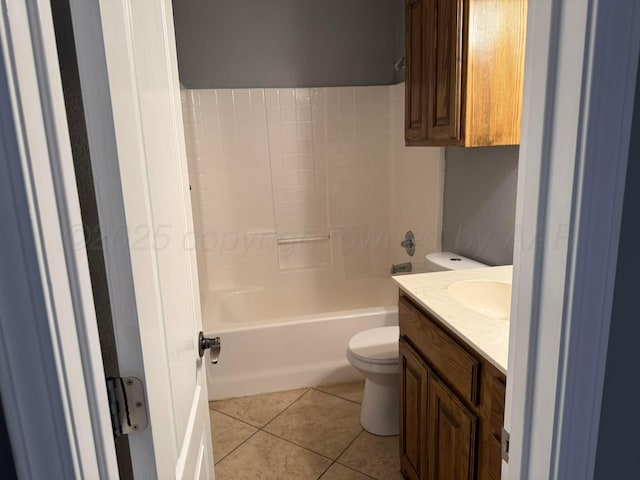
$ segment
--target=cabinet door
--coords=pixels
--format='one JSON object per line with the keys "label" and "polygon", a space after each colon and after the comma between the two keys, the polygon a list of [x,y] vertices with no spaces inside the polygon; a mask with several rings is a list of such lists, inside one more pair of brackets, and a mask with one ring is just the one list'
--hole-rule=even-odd
{"label": "cabinet door", "polygon": [[406,0],[405,16],[406,24],[405,39],[406,43],[405,114],[405,138],[408,145],[456,145],[462,143],[461,119],[462,115],[463,21],[463,0]]}
{"label": "cabinet door", "polygon": [[471,480],[476,478],[477,420],[476,416],[470,412],[442,382],[433,372],[429,372],[428,391],[428,474],[425,478],[432,480]]}
{"label": "cabinet door", "polygon": [[462,104],[462,81],[463,53],[462,49],[463,33],[463,0],[428,0],[427,19],[429,32],[427,38],[428,53],[427,58],[428,110],[427,137],[431,141],[437,141],[441,144],[459,144],[462,138],[461,126]]}
{"label": "cabinet door", "polygon": [[399,351],[400,357],[400,453],[402,474],[407,478],[412,480],[425,479],[427,472],[426,464],[427,456],[427,407],[428,399],[427,395],[428,375],[427,367],[414,350],[401,337]]}
{"label": "cabinet door", "polygon": [[407,144],[418,143],[427,139],[428,109],[429,96],[427,74],[428,22],[428,6],[429,0],[406,0],[405,7],[405,44],[406,55],[405,84],[405,139]]}

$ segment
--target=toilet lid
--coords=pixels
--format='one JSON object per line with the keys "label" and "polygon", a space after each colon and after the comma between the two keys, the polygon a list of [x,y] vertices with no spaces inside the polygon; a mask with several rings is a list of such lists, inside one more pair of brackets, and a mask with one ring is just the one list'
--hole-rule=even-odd
{"label": "toilet lid", "polygon": [[398,363],[398,354],[399,326],[390,326],[371,329],[359,333],[353,336],[349,342],[348,348],[352,355],[364,361],[379,364]]}

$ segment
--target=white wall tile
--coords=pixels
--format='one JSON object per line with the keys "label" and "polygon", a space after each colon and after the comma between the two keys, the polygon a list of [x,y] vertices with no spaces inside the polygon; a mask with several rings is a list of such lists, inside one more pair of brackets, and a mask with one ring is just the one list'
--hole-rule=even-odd
{"label": "white wall tile", "polygon": [[278,90],[276,89],[266,89],[264,90],[265,94],[265,104],[268,106],[272,106],[279,105]]}
{"label": "white wall tile", "polygon": [[[266,112],[267,118],[269,122],[278,122],[281,120],[280,111],[280,107],[278,103],[272,104],[268,103],[266,107]],[[276,98],[276,103],[277,101],[277,96]]]}
{"label": "white wall tile", "polygon": [[299,122],[310,122],[311,120],[311,106],[307,104],[302,104],[304,105],[297,105],[296,108],[296,121]]}
{"label": "white wall tile", "polygon": [[216,97],[218,105],[233,105],[233,91],[230,89],[220,89],[216,91]]}
{"label": "white wall tile", "polygon": [[265,90],[263,89],[251,89],[251,101],[252,105],[264,105],[265,103]]}
{"label": "white wall tile", "polygon": [[251,105],[251,94],[250,90],[244,89],[234,89],[232,92],[234,105]]}
{"label": "white wall tile", "polygon": [[295,105],[296,101],[295,89],[279,89],[279,105]]}
{"label": "white wall tile", "polygon": [[[335,279],[387,275],[391,263],[412,260],[420,271],[422,254],[439,247],[443,162],[441,149],[404,146],[404,89],[403,84],[391,86],[314,88],[310,89],[252,89],[190,90],[182,93],[186,143],[192,191],[196,244],[201,280],[207,288],[261,283],[308,281],[311,285],[318,277]],[[361,239],[348,245],[335,239],[284,251],[276,246],[276,237],[300,234],[324,234],[330,231]],[[406,229],[412,229],[418,236],[418,254],[409,260],[397,244]],[[249,239],[255,239],[256,231],[269,240],[259,248],[246,249]]]}
{"label": "white wall tile", "polygon": [[295,94],[296,104],[298,105],[302,105],[302,104],[306,105],[310,104],[310,90],[305,88],[298,88],[296,89],[295,90]]}
{"label": "white wall tile", "polygon": [[280,104],[280,120],[284,122],[294,122],[297,120],[296,113],[296,106],[292,104]]}

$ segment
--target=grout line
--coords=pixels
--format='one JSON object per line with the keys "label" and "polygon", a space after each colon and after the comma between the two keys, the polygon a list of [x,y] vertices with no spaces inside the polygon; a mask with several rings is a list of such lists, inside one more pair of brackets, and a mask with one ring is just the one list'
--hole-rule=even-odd
{"label": "grout line", "polygon": [[366,473],[360,471],[351,466],[345,465],[336,461],[333,463],[336,464],[347,469],[360,474],[370,479],[374,480],[378,480],[377,478],[370,475]]}
{"label": "grout line", "polygon": [[[230,414],[211,405],[217,401],[209,401],[209,411],[216,411],[224,414],[232,418],[240,421],[255,428],[262,429],[283,412],[296,402],[310,390],[310,387],[302,387],[306,390],[289,404],[281,411],[275,416],[269,420],[263,425],[261,426],[253,424],[243,419]],[[248,398],[246,397],[235,397],[235,398],[220,400],[222,401],[239,399],[240,398]],[[283,393],[288,392],[291,390],[287,390],[280,392],[272,392],[275,393]],[[261,394],[248,397],[256,397],[262,395],[269,395],[268,394]]]}
{"label": "grout line", "polygon": [[297,397],[283,409],[268,421],[261,427],[257,427],[261,430],[262,430],[273,421],[287,410],[309,392],[310,388],[308,387],[304,387],[304,392]]}
{"label": "grout line", "polygon": [[238,418],[223,411],[214,408],[210,408],[209,411],[214,411],[218,413],[222,414],[236,421],[238,421],[246,425],[256,429],[260,429],[260,427],[250,423],[242,419]]}
{"label": "grout line", "polygon": [[306,391],[290,404],[279,413],[275,416],[260,429],[262,429],[266,428],[266,427],[279,417],[292,406],[300,400],[306,395],[308,394],[311,389],[307,387]]}
{"label": "grout line", "polygon": [[310,452],[323,457],[333,462],[328,468],[330,468],[351,444],[359,437],[363,430],[361,429],[360,431],[348,445],[337,455],[335,459],[331,458],[324,454],[302,445],[295,442],[290,439],[285,438],[278,435],[265,429],[281,415],[296,403],[300,400],[312,390],[319,391],[312,387],[308,387],[307,391],[299,397],[281,412],[265,425],[260,430],[266,433],[282,440],[296,446],[304,449]]}
{"label": "grout line", "polygon": [[365,432],[364,428],[359,431],[360,432],[347,447],[342,452],[338,457],[334,463],[338,463],[337,464],[355,471],[359,473],[360,473],[366,477],[372,478],[373,480],[377,480],[376,477],[373,477],[367,473],[362,472],[353,467],[349,465],[344,464],[339,461],[342,456],[347,451],[351,445],[353,445],[358,438]]}
{"label": "grout line", "polygon": [[340,459],[351,445],[359,438],[365,431],[364,427],[357,436],[353,440],[349,445],[338,457],[335,462],[336,463],[341,466],[349,468],[352,470],[354,470],[359,473],[374,480],[378,480],[377,478],[364,472],[362,472],[354,467],[351,466],[340,462]]}
{"label": "grout line", "polygon": [[263,426],[259,427],[227,413],[211,407],[211,403],[209,404],[210,410],[221,414],[238,421],[257,430],[234,448],[223,457],[213,463],[217,466],[248,441],[260,432],[262,432],[278,439],[326,459],[331,462],[318,478],[319,479],[324,475],[336,464],[355,472],[359,473],[370,479],[377,480],[369,474],[360,471],[349,465],[347,465],[338,461],[351,446],[363,433],[365,429],[360,429],[359,433],[355,436],[343,450],[333,459],[325,455],[293,441],[265,430],[268,426],[312,390],[322,393],[359,405],[361,404],[352,400],[348,399],[332,393],[325,392],[315,387],[306,387],[305,391]]}
{"label": "grout line", "polygon": [[359,402],[340,396],[340,395],[324,391],[319,388],[313,387],[311,387],[311,389],[315,390],[315,391],[329,395],[350,402],[361,406],[361,402]]}
{"label": "grout line", "polygon": [[351,466],[339,462],[339,460],[344,454],[358,438],[362,435],[365,430],[361,429],[359,433],[349,444],[341,453],[338,457],[338,458],[333,462],[338,464],[339,465],[354,471],[374,480],[378,480],[376,478],[361,471]]}
{"label": "grout line", "polygon": [[334,464],[335,466],[336,460],[332,461],[330,465],[319,475],[318,480],[320,480],[328,471]]}
{"label": "grout line", "polygon": [[352,441],[347,445],[337,457],[336,460],[337,463],[338,461],[350,446],[361,436],[364,431],[365,430],[361,428],[360,432],[356,435]]}
{"label": "grout line", "polygon": [[262,430],[256,430],[256,431],[230,451],[220,459],[216,461],[215,457],[214,460],[214,468],[227,458],[234,452],[243,445],[250,439],[254,436],[259,432]]}
{"label": "grout line", "polygon": [[264,433],[272,436],[292,445],[303,449],[308,451],[314,454],[322,457],[332,462],[332,463],[336,461],[326,455],[313,450],[307,447],[294,442],[293,441],[279,436],[275,434],[264,430],[259,430]]}
{"label": "grout line", "polygon": [[[305,395],[306,395],[311,388],[306,388],[305,392],[303,393],[292,402],[277,415],[264,425],[261,427],[251,424],[241,419],[212,407],[213,402],[209,402],[209,410],[222,414],[234,420],[236,420],[252,428],[257,429],[253,433],[224,456],[218,460],[214,459],[214,466],[219,464],[259,432],[261,432],[268,434],[285,441],[287,440],[279,437],[263,430],[268,424],[280,415]],[[331,459],[311,450],[307,449],[313,453],[320,455],[331,460]]]}

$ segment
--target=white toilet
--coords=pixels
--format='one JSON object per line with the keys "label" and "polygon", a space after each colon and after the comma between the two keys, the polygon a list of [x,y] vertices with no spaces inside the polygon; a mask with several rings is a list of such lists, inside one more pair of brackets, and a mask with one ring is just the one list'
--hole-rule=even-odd
{"label": "white toilet", "polygon": [[[388,326],[366,330],[355,335],[349,341],[347,352],[347,358],[353,367],[362,373],[366,378],[360,418],[362,427],[373,434],[384,436],[397,435],[399,431],[399,393],[398,382],[399,376],[398,355],[399,326]],[[470,269],[486,267],[486,265],[449,252],[439,252],[426,255],[426,270],[432,272],[438,271]]]}
{"label": "white toilet", "polygon": [[350,339],[347,351],[347,358],[353,367],[362,373],[366,378],[360,418],[362,426],[365,430],[377,435],[397,435],[399,430],[398,369],[398,350],[399,326],[389,326],[366,330],[355,335]]}

